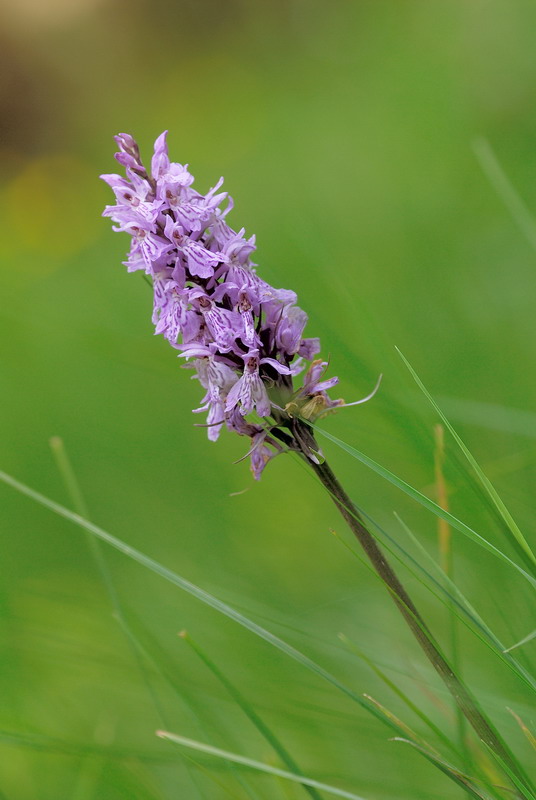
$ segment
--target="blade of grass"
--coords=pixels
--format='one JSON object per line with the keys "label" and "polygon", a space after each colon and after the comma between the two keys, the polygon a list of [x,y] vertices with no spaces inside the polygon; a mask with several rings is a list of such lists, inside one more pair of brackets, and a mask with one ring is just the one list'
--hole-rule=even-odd
{"label": "blade of grass", "polygon": [[532,747],[536,750],[536,738],[529,728],[523,721],[519,715],[514,712],[511,708],[506,708],[514,718],[520,727]]}
{"label": "blade of grass", "polygon": [[[190,647],[224,687],[239,707],[283,761],[290,771],[299,775],[303,774],[299,767],[290,754],[276,736],[260,717],[242,694],[187,632],[183,631],[179,635]],[[305,784],[304,788],[314,800],[322,800],[316,789]]]}
{"label": "blade of grass", "polygon": [[[396,512],[395,516],[408,536],[425,559],[431,562],[433,566],[437,571],[442,573],[444,579],[463,605],[457,604],[464,611],[477,627],[484,633],[485,637],[481,636],[477,629],[473,631],[483,643],[492,649],[503,661],[505,652],[504,647],[498,638],[485,623],[453,581],[450,576],[443,572],[439,566]],[[532,678],[516,660],[509,656],[506,662],[520,677],[527,679],[525,681],[534,692],[536,687]],[[480,770],[478,764],[472,763],[473,770],[478,768],[482,775],[484,764]],[[458,618],[464,622],[466,621],[457,614]],[[488,789],[493,788],[488,785]]]}
{"label": "blade of grass", "polygon": [[[85,536],[88,548],[113,609],[113,616],[119,624],[158,716],[166,724],[166,715],[152,684],[145,666],[143,655],[140,645],[125,619],[121,603],[99,542],[86,531]],[[81,516],[89,519],[89,511],[61,436],[54,436],[48,441],[60,475],[76,512]],[[77,782],[72,791],[74,800],[88,800],[95,795],[105,763],[105,756],[96,761],[94,757],[85,758],[77,775]],[[191,767],[186,761],[186,768],[190,773]],[[190,778],[198,788],[191,773]]]}
{"label": "blade of grass", "polygon": [[[386,531],[367,517],[381,532],[392,546],[382,543],[385,548],[397,558],[394,548],[404,555],[404,560],[399,559],[419,582],[424,587],[440,602],[447,607],[451,607],[458,620],[462,623],[532,691],[536,691],[536,679],[513,657],[505,649],[503,644],[482,619],[453,581],[449,579],[398,514],[394,512],[395,517],[408,536],[423,556],[424,560],[428,560],[441,576],[442,583],[435,579],[431,573],[418,561],[393,537]],[[346,542],[337,536],[338,540],[364,565],[368,566],[361,557],[359,553]],[[421,577],[421,573],[425,576],[426,580]],[[373,570],[369,569],[374,575]]]}
{"label": "blade of grass", "polygon": [[376,462],[352,446],[344,442],[322,428],[314,426],[315,431],[328,439],[392,484],[437,516],[446,520],[453,527],[481,546],[489,552],[518,571],[532,586],[536,588],[536,579],[494,545],[456,517],[451,513],[443,510],[440,506],[393,473]]}
{"label": "blade of grass", "polygon": [[[488,791],[492,793],[494,800],[504,800],[504,796],[499,794],[496,787],[491,784],[484,772],[479,765],[472,765],[477,768],[478,776],[466,774],[461,770],[447,763],[444,758],[421,737],[419,737],[407,726],[400,722],[394,714],[372,698],[370,698],[381,712],[385,714],[386,718],[392,721],[398,722],[403,736],[394,737],[392,740],[405,740],[405,736],[409,735],[411,739],[407,741],[414,746],[416,750],[422,754],[445,774],[469,792],[476,789],[476,781],[484,785]],[[459,776],[465,777],[465,782],[460,783]],[[458,756],[456,749],[451,746],[451,747]]]}
{"label": "blade of grass", "polygon": [[409,709],[429,728],[442,743],[459,756],[459,752],[449,738],[419,707],[385,674],[382,669],[365,654],[344,634],[339,633],[339,639],[354,653],[366,663],[369,667],[388,687],[396,696],[400,698]]}
{"label": "blade of grass", "polygon": [[402,732],[416,742],[420,742],[422,746],[435,753],[439,755],[435,749],[430,744],[411,729],[411,727],[404,722],[391,711],[369,694],[364,695],[378,710]]}
{"label": "blade of grass", "polygon": [[311,453],[316,453],[320,450],[306,422],[292,418],[291,429],[300,453],[320,480],[374,568],[383,581],[401,615],[423,652],[445,684],[479,738],[484,739],[506,761],[514,772],[518,772],[524,782],[529,784],[523,768],[506,742],[482,709],[473,693],[454,671],[405,588],[363,518],[325,459],[311,458]]}
{"label": "blade of grass", "polygon": [[532,791],[520,777],[514,774],[510,768],[499,755],[489,748],[487,748],[490,752],[491,756],[500,767],[508,776],[521,795],[525,800],[536,800],[536,796]]}
{"label": "blade of grass", "polygon": [[[444,439],[444,431],[442,425],[438,424],[434,428],[435,447],[434,454],[434,466],[437,496],[439,505],[444,511],[449,511],[446,484],[443,471],[443,467],[445,458]],[[442,518],[438,518],[438,541],[442,570],[452,578],[452,562],[451,533],[450,528],[446,520]]]}
{"label": "blade of grass", "polygon": [[[447,488],[443,470],[445,458],[444,429],[441,424],[437,424],[434,428],[435,447],[434,452],[434,467],[438,504],[445,511],[449,511]],[[438,517],[438,542],[441,565],[444,573],[452,580],[453,576],[453,559],[451,530],[446,520]],[[453,602],[447,602],[449,621],[451,648],[451,658],[454,670],[458,675],[462,674],[458,641],[457,618]],[[454,709],[456,717],[459,744],[463,757],[464,770],[470,771],[472,767],[471,760],[471,753],[466,744],[467,731],[465,718],[458,704],[454,702]]]}
{"label": "blade of grass", "polygon": [[89,756],[105,756],[111,760],[118,761],[136,760],[142,762],[158,764],[168,764],[173,761],[172,757],[156,753],[152,754],[142,751],[136,751],[129,748],[119,748],[115,746],[104,746],[68,741],[54,737],[35,734],[22,733],[6,730],[0,730],[0,744],[10,746],[45,752],[58,753],[80,757]]}
{"label": "blade of grass", "polygon": [[[450,580],[450,584],[459,599],[455,597],[442,585],[391,536],[364,514],[365,518],[379,529],[388,540],[392,544],[404,555],[408,563],[401,561],[415,578],[442,603],[446,605],[451,604],[458,619],[495,655],[528,687],[536,692],[536,682],[528,672],[512,657],[505,653],[503,645],[491,630],[483,621],[454,583]],[[439,571],[444,579],[448,579],[411,531],[395,512],[395,517],[426,559],[430,561],[435,569]],[[376,579],[379,579],[377,574],[366,560],[347,542],[334,531],[330,530],[337,539]],[[391,547],[383,542],[381,543],[389,552],[398,557]],[[430,583],[426,583],[420,576],[420,571],[426,576]],[[414,564],[417,569],[412,569]]]}
{"label": "blade of grass", "polygon": [[478,787],[474,785],[470,778],[442,759],[438,757],[433,753],[428,751],[417,743],[408,739],[398,737],[394,737],[392,741],[403,743],[408,745],[420,752],[426,758],[470,795],[478,800],[490,800],[490,796],[486,794]]}
{"label": "blade of grass", "polygon": [[410,363],[398,348],[396,349],[417,385],[428,400],[454,439],[473,470],[477,478],[492,502],[513,538],[512,543],[516,550],[523,558],[533,574],[536,574],[536,558],[529,545],[498,493],[473,456],[422,382]]}
{"label": "blade of grass", "polygon": [[[446,762],[435,749],[430,746],[428,742],[417,736],[414,731],[396,717],[392,712],[370,696],[366,695],[386,718],[397,725],[404,735],[393,737],[392,741],[403,741],[413,745],[418,752],[437,767],[448,777],[463,788],[473,797],[476,790],[473,780],[468,775],[464,775],[461,771]],[[493,791],[494,800],[503,800],[497,794]],[[487,785],[488,788],[493,790],[493,787]],[[409,735],[410,739],[404,738]],[[462,775],[464,780],[460,779]]]}
{"label": "blade of grass", "polygon": [[[169,725],[169,721],[152,683],[145,663],[150,663],[158,674],[161,670],[144,648],[126,619],[123,607],[117,592],[100,543],[96,538],[86,531],[85,535],[89,550],[93,558],[113,608],[113,615],[120,626],[132,653],[143,681],[159,717],[164,724]],[[59,471],[76,512],[82,517],[89,519],[89,510],[64,444],[62,438],[58,436],[53,436],[49,443]],[[185,759],[185,765],[190,777],[198,792],[204,796],[192,771],[192,765],[199,767],[192,758]],[[82,796],[87,796],[86,783],[82,774],[82,787],[80,791]],[[244,785],[245,790],[254,797],[251,787]],[[180,698],[184,701],[182,693]]]}
{"label": "blade of grass", "polygon": [[534,218],[500,165],[488,140],[482,137],[477,137],[473,143],[473,149],[483,171],[493,187],[509,211],[513,219],[531,246],[536,250],[536,222]]}
{"label": "blade of grass", "polygon": [[[193,707],[193,705],[184,692],[179,687],[176,680],[173,680],[162,666],[161,662],[157,660],[141,642],[138,634],[135,634],[135,640],[136,644],[145,660],[154,670],[155,674],[159,675],[174,691],[195,719],[196,723],[203,729],[203,727]],[[197,790],[203,797],[207,796],[203,790],[199,788],[199,783],[190,769],[192,765],[196,771],[205,774],[207,778],[220,787],[225,793],[231,797],[237,796],[215,776],[196,760],[190,757],[186,757],[187,767],[190,776]],[[239,775],[233,765],[229,764],[229,770],[233,775],[234,779],[238,781],[243,787],[249,796],[254,800],[258,797],[251,786],[247,785],[243,777]],[[133,627],[132,623],[128,623],[127,632],[133,631]]]}
{"label": "blade of grass", "polygon": [[[143,658],[144,653],[140,643],[126,621],[120,599],[114,585],[112,577],[99,541],[86,530],[85,536],[88,547],[108,596],[113,610],[113,615],[119,624],[122,630],[154,706],[161,720],[166,724],[166,715],[155,692],[148,675]],[[49,443],[59,471],[72,502],[75,510],[80,517],[89,520],[89,511],[62,439],[58,436],[53,436]]]}
{"label": "blade of grass", "polygon": [[[481,617],[455,583],[441,569],[411,530],[396,512],[393,514],[407,535],[419,551],[425,560],[429,561],[440,574],[448,589],[442,586],[428,573],[435,586],[441,589],[454,604],[456,609],[460,609],[464,616],[455,611],[458,617],[469,629],[475,635],[515,673],[532,691],[536,691],[536,681],[505,649],[503,644]],[[435,596],[441,599],[439,595],[433,592]],[[469,621],[473,627],[467,625]]]}
{"label": "blade of grass", "polygon": [[280,769],[248,758],[243,756],[216,748],[201,742],[195,741],[167,731],[158,731],[157,735],[182,747],[188,748],[247,767],[254,770],[262,772],[317,789],[333,795],[351,800],[365,800],[360,796],[355,794],[295,773],[285,771]]}
{"label": "blade of grass", "polygon": [[533,640],[536,636],[536,629],[518,642],[505,649],[503,652],[508,653],[517,648]]}
{"label": "blade of grass", "polygon": [[[157,666],[159,673],[165,681],[187,706],[190,711],[196,715],[196,721],[204,737],[209,740],[214,736],[214,724],[206,725],[199,717],[194,710],[194,704],[184,696],[183,682],[177,676],[176,663],[163,648],[144,623],[137,617],[132,620],[132,615],[130,611],[131,624],[136,626],[138,636],[144,638],[145,648],[149,653],[149,657]],[[235,765],[228,763],[228,768],[236,780],[241,783],[249,794],[256,797],[252,786],[248,784]]]}

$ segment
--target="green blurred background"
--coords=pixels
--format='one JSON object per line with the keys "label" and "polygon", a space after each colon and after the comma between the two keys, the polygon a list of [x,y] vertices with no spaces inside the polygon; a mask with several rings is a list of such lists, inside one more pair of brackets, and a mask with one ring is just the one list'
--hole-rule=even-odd
{"label": "green blurred background", "polygon": [[[454,726],[449,700],[400,623],[383,589],[328,531],[345,532],[335,510],[297,461],[278,458],[257,485],[243,462],[244,442],[226,435],[214,446],[192,424],[200,393],[162,337],[152,337],[150,292],[139,275],[128,276],[121,264],[129,242],[99,216],[112,195],[97,175],[115,170],[113,133],[134,133],[147,160],[153,140],[167,127],[172,158],[189,164],[201,192],[223,175],[236,204],[229,223],[257,235],[259,271],[268,282],[296,290],[310,317],[309,335],[319,335],[347,402],[364,396],[383,372],[382,390],[370,404],[339,413],[324,426],[434,498],[433,415],[393,349],[398,345],[445,408],[530,538],[533,530],[536,254],[479,165],[474,142],[484,136],[528,207],[536,210],[536,6],[529,0],[160,0],[3,0],[0,12],[0,104],[1,468],[65,505],[70,503],[47,444],[52,434],[63,437],[95,522],[251,616],[307,652],[361,692],[368,692],[397,711],[398,703],[336,636],[341,630],[382,666],[445,728]],[[451,798],[462,794],[415,753],[388,741],[389,731],[349,700],[238,627],[114,551],[105,552],[125,613],[171,681],[149,668],[150,692],[111,609],[82,532],[5,487],[1,489],[1,625],[0,797],[12,800],[252,797],[225,765],[196,755],[196,765],[153,733],[163,727],[274,764],[275,757],[176,633],[186,628],[276,730],[307,774],[371,798]],[[455,568],[461,586],[509,645],[528,633],[531,624],[517,577],[459,535],[454,536]],[[401,541],[405,537],[392,512],[397,511],[435,555],[437,520],[326,441],[325,452],[355,500]],[[507,704],[532,717],[516,684],[470,637],[461,634],[463,671],[519,753],[527,752]],[[446,467],[452,510],[500,546],[507,546],[452,449]],[[303,789],[248,775],[258,798],[305,798]],[[422,607],[448,646],[446,611],[414,585]]]}

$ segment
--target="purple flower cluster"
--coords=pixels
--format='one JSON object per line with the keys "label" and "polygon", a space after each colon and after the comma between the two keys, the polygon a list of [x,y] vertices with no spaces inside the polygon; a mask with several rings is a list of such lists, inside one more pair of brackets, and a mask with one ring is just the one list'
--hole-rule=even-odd
{"label": "purple flower cluster", "polygon": [[[155,142],[150,175],[142,164],[136,142],[128,133],[115,136],[119,149],[115,159],[125,168],[126,178],[113,173],[100,176],[115,192],[116,202],[103,212],[116,223],[114,230],[128,233],[132,240],[126,264],[128,271],[143,270],[151,279],[154,292],[153,322],[156,334],[163,334],[186,361],[185,366],[193,367],[205,393],[197,412],[207,412],[208,438],[216,441],[223,426],[251,439],[250,455],[253,474],[258,480],[267,461],[292,445],[292,435],[283,432],[293,418],[313,420],[344,402],[330,399],[326,392],[338,383],[338,378],[323,379],[327,363],[315,358],[321,348],[318,338],[302,338],[308,315],[297,306],[295,292],[274,288],[257,276],[251,256],[255,249],[255,237],[246,238],[244,228],[237,232],[225,220],[234,203],[226,192],[221,192],[222,178],[205,196],[192,189],[193,178],[187,167],[169,160],[165,131]],[[300,389],[294,390],[292,378],[302,372],[311,360]],[[258,419],[247,419],[255,411]]]}

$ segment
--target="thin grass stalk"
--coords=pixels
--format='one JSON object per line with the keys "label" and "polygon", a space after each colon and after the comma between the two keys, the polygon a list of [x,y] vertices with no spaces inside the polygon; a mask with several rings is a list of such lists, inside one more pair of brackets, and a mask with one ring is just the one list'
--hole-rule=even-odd
{"label": "thin grass stalk", "polygon": [[476,734],[507,768],[509,773],[516,776],[518,784],[530,786],[530,782],[507,745],[480,709],[476,700],[440,651],[422,617],[372,535],[366,527],[360,514],[326,461],[315,463],[308,457],[310,453],[319,449],[307,425],[296,419],[294,434],[302,449],[303,456],[311,467],[332,498],[336,506],[359,542],[375,570],[386,586],[400,612],[424,653],[445,684]]}
{"label": "thin grass stalk", "polygon": [[[87,545],[107,594],[113,611],[113,615],[121,628],[158,717],[167,725],[169,718],[151,682],[145,663],[146,654],[125,618],[122,603],[116,590],[101,544],[89,531],[84,531]],[[54,436],[48,441],[59,472],[64,482],[65,487],[77,514],[86,519],[90,519],[89,509],[63,441],[60,436]],[[89,773],[88,779],[83,770],[80,774],[75,797],[88,797],[87,783],[93,773]],[[193,758],[185,758],[186,769],[197,791],[202,793],[191,767],[191,763],[200,768]],[[94,759],[92,757],[89,762],[90,768]]]}
{"label": "thin grass stalk", "polygon": [[[492,653],[500,658],[506,666],[532,690],[536,692],[536,682],[528,672],[510,654],[510,648],[506,648],[484,621],[455,583],[442,571],[442,575],[445,585],[440,583],[410,556],[409,560],[412,565],[419,566],[420,571],[423,571],[435,588],[433,589],[421,579],[421,583],[431,591],[434,596],[444,604],[451,603],[457,617]],[[429,561],[433,568],[437,570],[441,569],[401,517],[395,512],[395,517],[410,540],[415,546],[424,559]],[[414,576],[420,579],[416,570],[406,564]],[[408,556],[407,551],[402,549],[403,553]]]}
{"label": "thin grass stalk", "polygon": [[[370,668],[407,707],[432,731],[437,738],[457,756],[462,755],[452,741],[399,687],[395,682],[390,679],[382,669],[370,659],[349,639],[344,634],[339,634],[339,638],[347,647],[367,664]],[[432,749],[431,745],[427,743],[428,749]]]}
{"label": "thin grass stalk", "polygon": [[491,796],[471,782],[469,777],[458,771],[451,765],[442,759],[427,751],[417,743],[413,741],[399,737],[394,737],[392,741],[404,743],[410,746],[419,752],[437,768],[453,780],[467,793],[478,800],[491,800]]}
{"label": "thin grass stalk", "polygon": [[[260,717],[238,689],[223,673],[215,663],[211,660],[197,643],[186,631],[182,631],[179,635],[182,640],[186,642],[224,687],[235,702],[277,754],[290,771],[298,775],[303,775],[302,771],[291,755],[271,730]],[[322,800],[322,796],[314,788],[304,784],[305,791],[315,800]]]}
{"label": "thin grass stalk", "polygon": [[[99,541],[86,530],[85,535],[86,542],[108,596],[113,611],[113,615],[123,632],[155,709],[160,719],[166,723],[167,716],[151,684],[143,659],[142,648],[129,626],[124,614],[122,604],[115,587],[112,577]],[[62,438],[58,436],[52,436],[49,443],[59,472],[63,480],[74,509],[79,516],[88,520],[90,519],[89,510],[64,444]]]}
{"label": "thin grass stalk", "polygon": [[350,800],[363,800],[363,798],[351,792],[299,775],[248,758],[235,753],[216,748],[201,742],[195,741],[168,731],[157,731],[157,735],[161,738],[191,749],[244,766],[248,768],[282,778],[297,783],[310,786],[322,791]]}
{"label": "thin grass stalk", "polygon": [[511,708],[507,709],[514,718],[527,739],[534,750],[536,750],[536,737],[524,722],[519,715],[514,712]]}
{"label": "thin grass stalk", "polygon": [[408,361],[398,348],[396,348],[416,383],[430,403],[455,441],[469,463],[478,482],[485,494],[499,520],[501,526],[516,551],[525,563],[532,574],[536,575],[536,558],[529,544],[491,482],[481,468],[476,460],[466,446]]}
{"label": "thin grass stalk", "polygon": [[[435,448],[434,453],[434,467],[438,505],[446,511],[449,511],[447,488],[443,470],[445,459],[445,448],[444,429],[442,424],[438,423],[434,427]],[[446,519],[438,518],[438,541],[441,567],[449,579],[453,581],[453,558],[451,529]],[[449,615],[450,645],[453,670],[456,674],[461,674],[457,621],[453,603],[449,601],[448,606]],[[458,735],[465,770],[470,771],[472,767],[472,761],[470,751],[466,744],[466,719],[459,705],[455,702],[455,707]]]}

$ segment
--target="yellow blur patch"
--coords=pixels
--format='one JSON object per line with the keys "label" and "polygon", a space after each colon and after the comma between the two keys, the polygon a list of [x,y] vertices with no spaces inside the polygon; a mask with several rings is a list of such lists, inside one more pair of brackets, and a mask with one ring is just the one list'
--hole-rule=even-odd
{"label": "yellow blur patch", "polygon": [[92,242],[98,236],[102,201],[98,177],[94,170],[79,160],[69,156],[58,155],[44,157],[27,163],[5,188],[1,197],[2,215],[5,226],[0,247],[3,261],[12,270],[17,270],[17,264],[32,265],[31,273],[49,272]]}
{"label": "yellow blur patch", "polygon": [[29,28],[40,29],[44,26],[51,28],[64,28],[79,21],[80,17],[86,16],[101,4],[103,0],[45,0],[3,0],[4,13],[7,22],[25,31]]}

